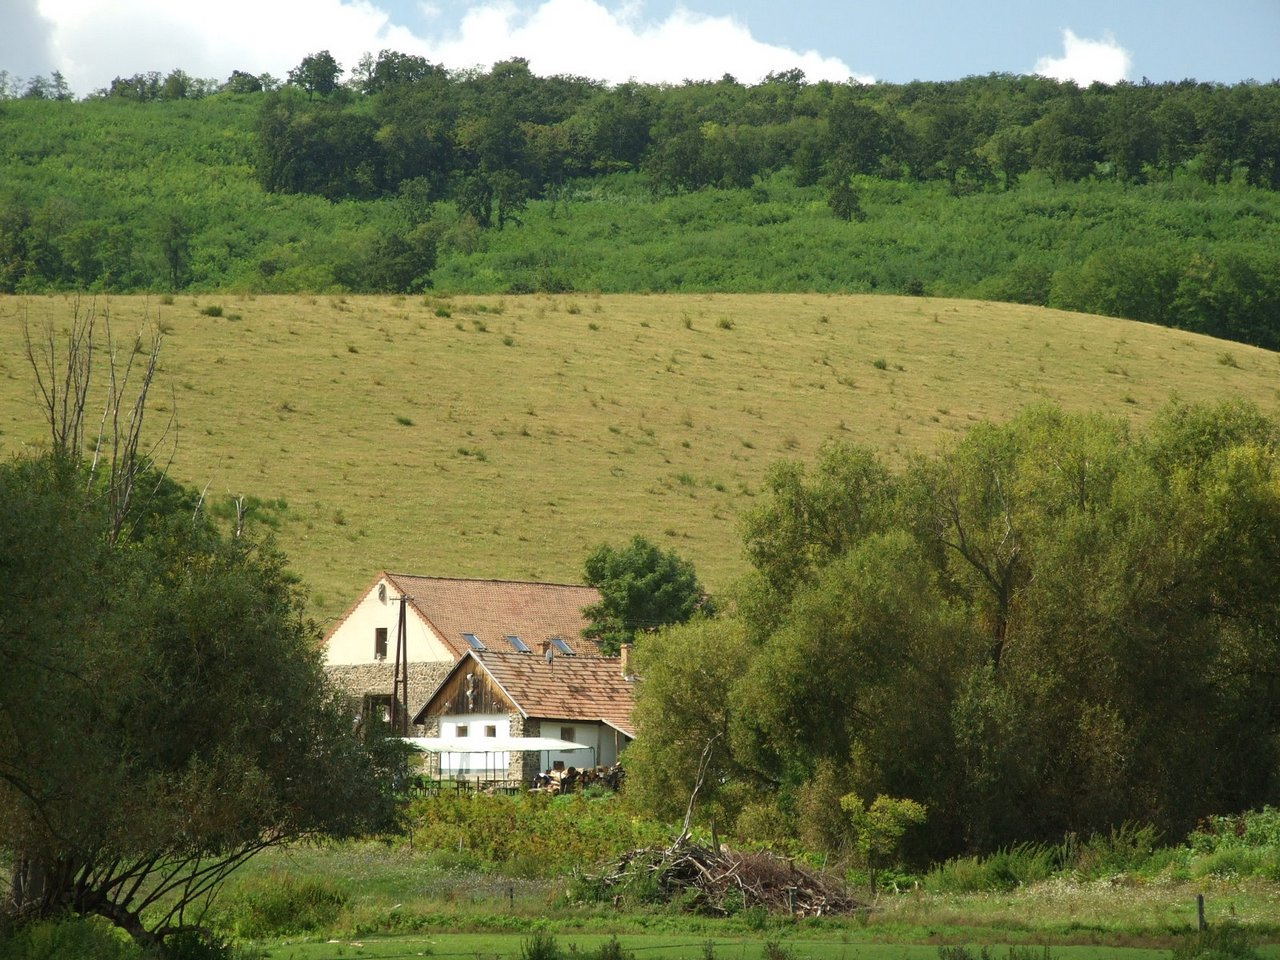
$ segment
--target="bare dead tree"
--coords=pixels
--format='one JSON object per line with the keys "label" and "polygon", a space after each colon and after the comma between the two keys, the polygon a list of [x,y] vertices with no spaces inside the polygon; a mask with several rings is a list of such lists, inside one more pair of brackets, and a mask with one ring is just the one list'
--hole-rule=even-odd
{"label": "bare dead tree", "polygon": [[[88,466],[88,484],[97,482],[100,471],[105,471],[105,491],[109,520],[108,534],[112,543],[120,538],[136,499],[138,482],[157,465],[158,454],[165,449],[176,426],[172,405],[168,422],[151,443],[143,446],[143,431],[147,400],[157,372],[164,334],[145,316],[143,329],[131,341],[118,342],[112,331],[109,312],[102,313],[103,343],[107,355],[106,398]],[[35,334],[24,315],[23,328],[25,353],[35,375],[37,391],[50,432],[52,448],[58,454],[79,461],[85,459],[86,417],[98,346],[98,310],[94,300],[84,312],[77,297],[70,326],[62,336],[49,321]],[[168,460],[154,475],[159,480],[171,463],[176,443],[169,447]]]}
{"label": "bare dead tree", "polygon": [[25,309],[23,316],[23,335],[25,355],[33,370],[43,413],[49,427],[52,449],[59,454],[77,459],[83,455],[85,409],[89,390],[95,340],[96,304],[91,302],[87,311],[82,314],[79,296],[74,300],[72,320],[65,336],[65,356],[60,355],[59,338],[50,319],[42,325],[38,337],[34,335]]}
{"label": "bare dead tree", "polygon": [[[109,359],[108,370],[109,386],[106,406],[95,452],[94,470],[98,463],[97,451],[107,448],[109,455],[107,466],[107,493],[110,522],[109,535],[113,541],[120,537],[134,499],[138,480],[156,463],[156,454],[167,441],[174,424],[172,406],[169,421],[149,448],[140,453],[147,398],[155,378],[163,336],[157,328],[152,330],[149,347],[140,332],[130,345],[127,359],[121,361],[108,321],[106,328],[106,343]],[[136,371],[140,379],[131,406],[127,398]],[[135,370],[139,357],[144,357],[140,371]],[[156,474],[157,478],[168,470],[168,463]]]}
{"label": "bare dead tree", "polygon": [[693,820],[697,797],[704,783],[716,741],[720,739],[721,734],[717,733],[706,742],[701,754],[695,784],[691,793],[683,823],[681,832],[668,848],[669,853],[676,851],[688,840],[691,833]]}

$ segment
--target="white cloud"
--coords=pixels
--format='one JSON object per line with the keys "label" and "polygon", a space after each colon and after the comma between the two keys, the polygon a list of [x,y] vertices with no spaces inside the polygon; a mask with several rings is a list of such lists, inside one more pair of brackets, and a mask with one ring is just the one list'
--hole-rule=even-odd
{"label": "white cloud", "polygon": [[[633,79],[644,82],[679,82],[686,79],[717,79],[728,72],[743,82],[757,82],[770,72],[800,67],[809,79],[849,80],[855,74],[841,61],[812,51],[798,52],[755,39],[747,28],[731,18],[704,16],[680,7],[661,22],[644,22],[637,5],[628,5],[615,13],[595,0],[547,0],[529,12],[505,0],[495,0],[468,10],[455,34],[432,43],[433,60],[452,66],[484,66],[514,56],[525,56],[535,74],[576,74],[615,83]],[[870,83],[870,76],[856,78]]]}
{"label": "white cloud", "polygon": [[282,77],[305,56],[327,48],[344,67],[354,66],[362,53],[386,48],[425,55],[425,45],[404,28],[392,24],[387,14],[366,0],[220,0],[216,3],[174,2],[170,0],[131,0],[126,5],[114,0],[39,0],[40,13],[53,24],[52,42],[59,62],[53,65],[64,72],[73,90],[81,95],[107,85],[114,77],[155,70],[165,73],[177,67],[192,75],[224,80],[235,68]]}
{"label": "white cloud", "polygon": [[1101,40],[1092,40],[1079,37],[1070,29],[1063,29],[1064,56],[1060,57],[1040,57],[1035,66],[1033,73],[1061,80],[1071,80],[1082,86],[1095,82],[1112,84],[1128,78],[1132,65],[1132,57],[1129,51],[1118,44],[1114,37],[1108,32]]}
{"label": "white cloud", "polygon": [[417,7],[431,34],[426,36],[393,23],[386,11],[370,0],[219,0],[218,4],[158,0],[37,0],[40,15],[51,24],[52,60],[47,69],[60,69],[78,96],[109,85],[113,77],[180,68],[194,76],[224,79],[235,69],[284,77],[306,55],[328,49],[343,67],[352,68],[363,53],[389,49],[422,56],[450,68],[481,67],[515,56],[525,56],[536,74],[570,73],[607,81],[677,82],[732,74],[744,82],[757,82],[768,72],[800,67],[810,80],[873,79],[855,75],[842,61],[812,51],[798,52],[756,39],[744,25],[730,18],[705,16],[680,8],[658,23],[643,20],[640,6],[631,2],[614,12],[597,0],[544,0],[532,7],[518,7],[507,0],[491,0],[471,7],[458,22],[450,23],[436,3],[424,0]]}

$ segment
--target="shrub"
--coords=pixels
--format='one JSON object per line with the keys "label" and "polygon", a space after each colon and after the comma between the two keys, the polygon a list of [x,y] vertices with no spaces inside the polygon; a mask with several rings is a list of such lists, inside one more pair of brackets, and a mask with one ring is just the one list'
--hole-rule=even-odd
{"label": "shrub", "polygon": [[1093,879],[1123,873],[1131,873],[1141,871],[1150,860],[1156,848],[1156,828],[1151,825],[1141,826],[1129,823],[1113,829],[1107,834],[1094,834],[1085,842],[1077,846],[1069,846],[1063,857],[1080,878]]}
{"label": "shrub", "polygon": [[407,812],[414,826],[415,842],[440,851],[462,849],[468,857],[489,865],[514,861],[540,865],[542,876],[557,877],[585,864],[614,860],[628,850],[660,843],[666,837],[663,825],[632,819],[618,796],[594,799],[575,794],[554,798],[541,794],[514,796],[440,796],[415,798]]}
{"label": "shrub", "polygon": [[929,891],[943,893],[960,893],[1006,891],[1048,879],[1060,865],[1061,848],[1041,844],[1025,843],[999,850],[984,858],[975,856],[955,858],[935,868],[925,877],[924,884]]}
{"label": "shrub", "polygon": [[520,956],[522,960],[559,960],[561,955],[558,944],[554,937],[542,932],[536,932],[531,938],[522,942]]}
{"label": "shrub", "polygon": [[1280,809],[1267,806],[1259,811],[1253,811],[1234,816],[1219,816],[1207,818],[1189,838],[1191,849],[1199,853],[1210,852],[1222,846],[1242,845],[1280,847]]}
{"label": "shrub", "polygon": [[65,920],[40,922],[22,928],[10,936],[0,936],[0,960],[136,960],[141,956],[139,948],[121,931],[98,919],[70,918]]}
{"label": "shrub", "polygon": [[634,953],[623,949],[615,934],[606,942],[602,944],[590,955],[592,960],[635,960]]}
{"label": "shrub", "polygon": [[1187,935],[1172,951],[1172,960],[1252,960],[1259,956],[1254,946],[1253,939],[1245,928],[1238,924],[1226,923]]}
{"label": "shrub", "polygon": [[220,305],[207,305],[200,310],[201,314],[211,317],[221,317],[223,314],[223,307]]}
{"label": "shrub", "polygon": [[227,906],[228,924],[240,938],[257,939],[310,933],[331,927],[348,903],[348,896],[329,884],[315,881],[296,882],[284,876],[271,879],[263,888],[242,895]]}
{"label": "shrub", "polygon": [[238,952],[228,943],[218,938],[192,931],[187,931],[166,939],[160,957],[164,960],[233,960]]}
{"label": "shrub", "polygon": [[1200,877],[1211,876],[1219,878],[1246,877],[1264,874],[1264,865],[1267,861],[1263,849],[1241,846],[1224,846],[1197,860],[1194,866],[1194,874]]}

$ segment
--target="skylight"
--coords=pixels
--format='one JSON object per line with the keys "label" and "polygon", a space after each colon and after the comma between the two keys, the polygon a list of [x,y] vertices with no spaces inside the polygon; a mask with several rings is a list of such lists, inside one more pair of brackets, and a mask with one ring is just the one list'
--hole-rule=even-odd
{"label": "skylight", "polygon": [[464,639],[473,650],[482,651],[487,649],[483,642],[473,633],[463,633]]}
{"label": "skylight", "polygon": [[506,639],[517,653],[530,653],[531,649],[518,635],[508,635]]}
{"label": "skylight", "polygon": [[559,637],[552,637],[550,641],[561,654],[572,656],[576,654],[563,638]]}

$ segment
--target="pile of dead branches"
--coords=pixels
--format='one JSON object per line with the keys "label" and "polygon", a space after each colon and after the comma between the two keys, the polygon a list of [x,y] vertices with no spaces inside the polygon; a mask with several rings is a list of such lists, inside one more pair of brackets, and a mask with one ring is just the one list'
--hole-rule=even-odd
{"label": "pile of dead branches", "polygon": [[660,901],[678,903],[692,911],[718,915],[728,915],[759,905],[772,912],[808,917],[850,913],[862,906],[845,892],[844,886],[790,860],[765,852],[754,853],[733,851],[723,847],[717,851],[686,840],[665,848],[647,848],[630,851],[607,873],[586,878],[599,894],[620,904],[630,893],[639,891]]}

